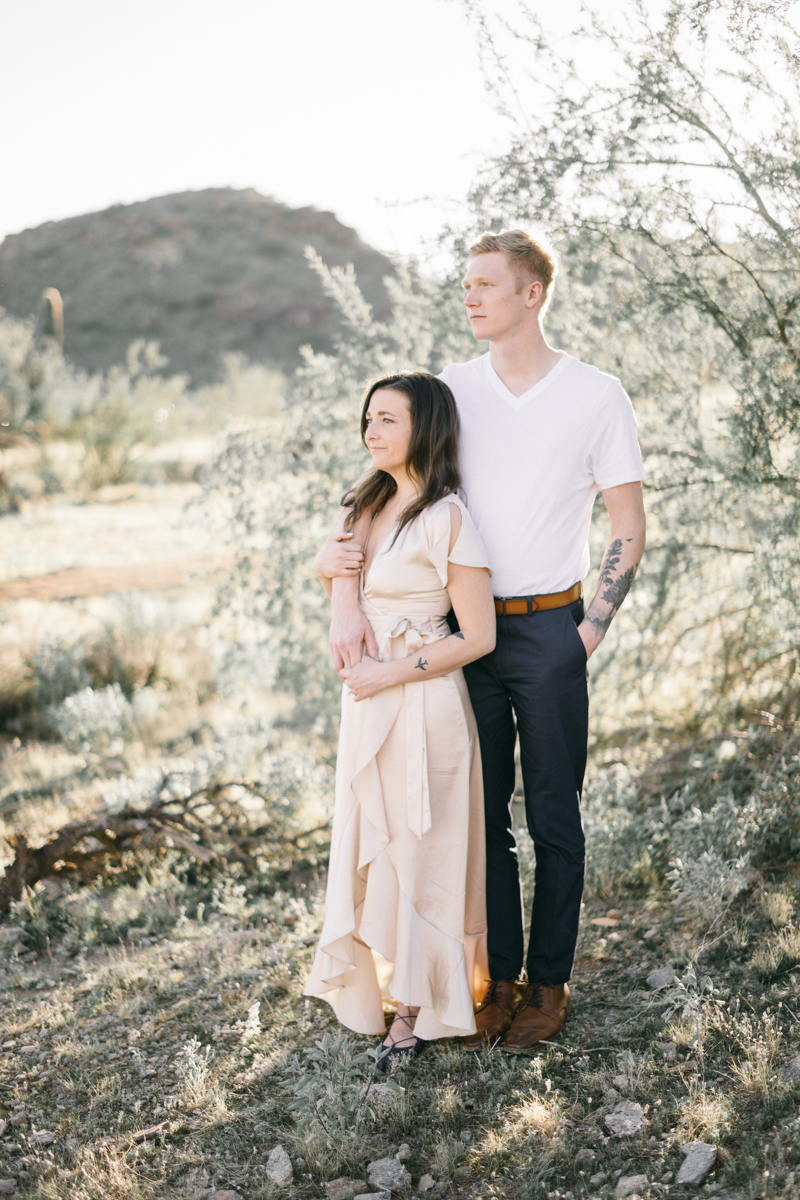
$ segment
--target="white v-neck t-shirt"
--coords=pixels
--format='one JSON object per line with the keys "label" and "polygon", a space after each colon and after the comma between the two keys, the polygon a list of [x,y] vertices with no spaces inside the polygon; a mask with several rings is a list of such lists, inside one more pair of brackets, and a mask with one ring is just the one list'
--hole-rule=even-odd
{"label": "white v-neck t-shirt", "polygon": [[588,535],[596,491],[645,479],[633,405],[618,379],[564,354],[545,377],[523,395],[516,397],[493,370],[488,353],[470,362],[448,364],[439,376],[450,387],[456,399],[461,423],[460,440],[461,495],[482,538],[493,573],[493,593],[499,597],[535,595],[563,591],[585,578],[590,566]]}

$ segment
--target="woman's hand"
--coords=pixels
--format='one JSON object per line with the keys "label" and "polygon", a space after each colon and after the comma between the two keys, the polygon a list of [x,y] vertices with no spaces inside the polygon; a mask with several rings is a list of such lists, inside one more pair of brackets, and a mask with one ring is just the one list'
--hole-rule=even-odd
{"label": "woman's hand", "polygon": [[364,557],[362,545],[354,540],[351,532],[342,531],[335,533],[328,538],[314,560],[314,568],[319,578],[358,578]]}
{"label": "woman's hand", "polygon": [[357,665],[350,667],[343,667],[338,673],[357,702],[371,697],[392,684],[390,673],[392,663],[383,663],[369,656],[364,656]]}

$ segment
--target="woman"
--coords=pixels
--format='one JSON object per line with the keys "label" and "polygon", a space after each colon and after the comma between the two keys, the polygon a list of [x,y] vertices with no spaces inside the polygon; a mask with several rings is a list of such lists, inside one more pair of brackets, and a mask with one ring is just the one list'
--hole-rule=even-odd
{"label": "woman", "polygon": [[[374,467],[345,498],[346,527],[358,533],[367,526],[359,601],[373,628],[381,658],[365,656],[357,666],[342,667],[343,701],[325,921],[305,995],[325,997],[342,1023],[360,1033],[384,1033],[384,1001],[396,1003],[396,1015],[383,1043],[382,1068],[395,1056],[416,1054],[429,1040],[474,1032],[473,999],[487,977],[483,797],[476,725],[460,667],[495,648],[495,617],[488,564],[478,534],[458,496],[458,416],[452,393],[442,381],[422,372],[387,377],[371,384],[364,401],[360,428]],[[452,604],[460,629],[452,635],[446,619]]]}

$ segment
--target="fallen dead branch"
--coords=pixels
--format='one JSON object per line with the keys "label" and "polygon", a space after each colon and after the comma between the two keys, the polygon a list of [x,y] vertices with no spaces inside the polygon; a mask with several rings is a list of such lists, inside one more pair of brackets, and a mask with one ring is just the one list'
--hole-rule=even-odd
{"label": "fallen dead branch", "polygon": [[86,818],[69,823],[53,833],[48,841],[38,847],[31,847],[22,832],[9,839],[15,857],[0,880],[0,912],[22,896],[23,890],[48,877],[92,879],[107,872],[112,865],[119,863],[123,856],[159,843],[188,852],[202,863],[223,865],[228,862],[238,862],[255,869],[259,863],[252,851],[266,844],[292,851],[303,850],[309,841],[330,830],[328,824],[290,835],[276,832],[272,823],[254,827],[234,796],[237,789],[262,799],[268,807],[274,800],[255,783],[241,779],[205,786],[184,797],[162,794],[168,788],[170,777],[165,776],[158,791],[159,799],[147,808],[101,809]]}

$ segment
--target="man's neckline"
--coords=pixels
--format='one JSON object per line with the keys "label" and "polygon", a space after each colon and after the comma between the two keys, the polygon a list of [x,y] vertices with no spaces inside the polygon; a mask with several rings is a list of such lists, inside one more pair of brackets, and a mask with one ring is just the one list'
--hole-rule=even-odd
{"label": "man's neckline", "polygon": [[572,357],[565,352],[561,352],[561,357],[545,375],[527,391],[517,396],[505,385],[495,370],[491,362],[490,353],[486,352],[485,361],[490,381],[499,396],[515,409],[521,409],[553,382],[554,378],[561,374],[567,364],[572,361]]}

